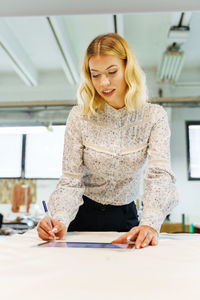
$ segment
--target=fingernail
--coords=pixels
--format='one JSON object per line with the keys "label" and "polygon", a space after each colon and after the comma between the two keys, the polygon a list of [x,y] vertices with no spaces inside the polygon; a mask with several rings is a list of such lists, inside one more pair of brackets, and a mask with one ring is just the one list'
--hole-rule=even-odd
{"label": "fingernail", "polygon": [[57,232],[58,230],[56,227],[52,229],[52,232]]}
{"label": "fingernail", "polygon": [[127,241],[130,241],[131,240],[131,236],[128,236],[127,239]]}

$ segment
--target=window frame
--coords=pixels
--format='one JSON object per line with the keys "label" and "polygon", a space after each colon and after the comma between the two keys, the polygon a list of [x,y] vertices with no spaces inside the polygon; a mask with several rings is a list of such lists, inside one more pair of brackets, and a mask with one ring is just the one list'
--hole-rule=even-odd
{"label": "window frame", "polygon": [[[51,178],[53,177],[48,178],[48,177],[43,178],[45,177],[39,178],[41,177],[25,177],[25,167],[26,163],[25,159],[26,155],[26,138],[27,134],[21,134],[22,136],[22,143],[21,160],[21,176],[19,177],[0,177],[0,180],[7,179],[19,179],[36,180],[58,180],[59,178],[60,177]],[[52,126],[66,126],[66,122],[64,123],[52,123]],[[64,135],[63,138],[64,140]]]}
{"label": "window frame", "polygon": [[192,125],[199,125],[200,127],[200,121],[187,121],[185,122],[186,126],[186,142],[187,164],[187,170],[188,180],[191,181],[200,181],[200,177],[191,177],[191,168],[190,155],[189,138],[189,126]]}

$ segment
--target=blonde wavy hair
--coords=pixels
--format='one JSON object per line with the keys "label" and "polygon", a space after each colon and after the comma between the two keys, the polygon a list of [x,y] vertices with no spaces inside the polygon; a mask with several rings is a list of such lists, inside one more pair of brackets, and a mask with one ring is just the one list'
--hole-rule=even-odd
{"label": "blonde wavy hair", "polygon": [[146,103],[147,99],[147,95],[146,78],[145,74],[138,63],[133,53],[125,40],[119,35],[115,33],[107,33],[109,34],[99,35],[91,42],[86,50],[81,70],[81,84],[78,91],[78,98],[81,103],[82,101],[82,113],[85,115],[97,114],[95,113],[98,112],[104,107],[105,103],[104,99],[97,93],[92,83],[90,71],[89,66],[89,60],[92,56],[103,55],[113,55],[119,58],[124,60],[126,65],[125,70],[125,79],[128,88],[125,97],[125,104],[127,111],[132,112],[140,108]]}

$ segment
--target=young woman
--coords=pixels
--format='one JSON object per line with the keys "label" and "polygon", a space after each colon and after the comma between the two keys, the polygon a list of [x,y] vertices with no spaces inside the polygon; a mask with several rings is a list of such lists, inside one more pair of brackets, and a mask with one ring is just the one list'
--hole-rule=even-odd
{"label": "young woman", "polygon": [[[170,135],[167,117],[166,113],[162,107],[158,105],[147,103],[146,80],[143,72],[125,40],[117,34],[112,33],[98,36],[91,42],[86,51],[82,68],[82,82],[79,92],[79,97],[82,103],[72,109],[67,120],[63,160],[63,172],[58,184],[49,201],[49,207],[52,217],[53,231],[50,230],[47,220],[43,217],[38,226],[38,234],[43,240],[61,239],[67,231],[120,231],[126,233],[113,242],[123,243],[129,240],[135,241],[135,247],[139,248],[157,244],[160,227],[165,217],[177,203],[177,197],[174,176],[170,167],[170,152],[169,145]],[[135,203],[142,179],[144,179],[143,214],[139,224]],[[147,159],[148,165],[144,174]]]}

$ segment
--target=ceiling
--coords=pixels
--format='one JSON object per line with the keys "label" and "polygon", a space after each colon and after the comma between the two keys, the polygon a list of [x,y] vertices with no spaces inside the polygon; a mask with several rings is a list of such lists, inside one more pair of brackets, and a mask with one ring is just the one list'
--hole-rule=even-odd
{"label": "ceiling", "polygon": [[122,0],[108,0],[110,1],[104,0],[99,1],[89,0],[70,0],[38,0],[31,1],[23,0],[0,0],[1,8],[0,12],[0,16],[17,16],[56,15],[62,15],[89,14],[113,14],[122,13],[145,12],[150,12],[173,11],[189,11],[200,10],[200,4],[199,0],[170,0],[166,1],[154,0]]}
{"label": "ceiling", "polygon": [[[65,103],[72,104],[76,102],[76,93],[79,82],[79,71],[84,52],[90,41],[99,34],[117,31],[127,40],[142,67],[146,73],[149,92],[149,97],[159,97],[159,89],[162,89],[162,97],[169,98],[199,97],[200,93],[200,11],[185,12],[185,22],[190,28],[189,35],[180,48],[185,51],[186,57],[179,81],[175,84],[163,83],[158,83],[157,72],[163,53],[171,42],[168,37],[170,27],[179,23],[182,11],[178,11],[178,5],[175,12],[146,12],[122,14],[107,13],[103,14],[48,16],[12,16],[14,12],[7,12],[7,16],[0,18],[0,105],[25,102],[36,103]],[[191,6],[196,1],[191,1]],[[180,1],[174,1],[177,5]]]}

